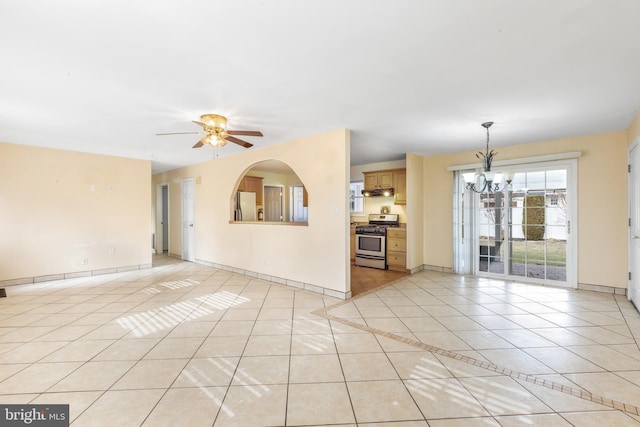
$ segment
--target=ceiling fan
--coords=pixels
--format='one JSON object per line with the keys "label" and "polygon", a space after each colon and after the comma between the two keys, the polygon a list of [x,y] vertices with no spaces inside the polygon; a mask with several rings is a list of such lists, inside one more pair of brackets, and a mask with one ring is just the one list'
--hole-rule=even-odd
{"label": "ceiling fan", "polygon": [[[206,114],[201,116],[200,121],[194,121],[192,122],[202,127],[205,135],[192,147],[197,148],[207,145],[217,148],[222,147],[229,141],[249,149],[253,144],[235,137],[234,135],[247,136],[254,136],[261,137],[264,135],[259,131],[234,130],[226,129],[227,119],[222,116],[214,114]],[[196,134],[203,134],[202,130],[197,132],[183,132],[161,133],[155,135]]]}

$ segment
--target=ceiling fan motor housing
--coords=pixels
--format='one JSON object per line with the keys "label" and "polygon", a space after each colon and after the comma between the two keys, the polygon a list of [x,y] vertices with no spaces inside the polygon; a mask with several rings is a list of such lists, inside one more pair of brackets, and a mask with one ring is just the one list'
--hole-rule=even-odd
{"label": "ceiling fan motor housing", "polygon": [[206,114],[201,116],[201,123],[205,124],[208,127],[213,131],[218,132],[223,132],[226,128],[227,121],[225,117],[219,115],[213,114]]}

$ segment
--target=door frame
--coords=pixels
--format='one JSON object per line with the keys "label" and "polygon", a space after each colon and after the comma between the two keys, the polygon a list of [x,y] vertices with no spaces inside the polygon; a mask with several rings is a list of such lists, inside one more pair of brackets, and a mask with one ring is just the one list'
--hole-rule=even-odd
{"label": "door frame", "polygon": [[[163,205],[166,201],[167,207],[170,207],[169,183],[161,183],[156,185],[156,213],[155,230],[156,228],[155,237],[155,254],[162,254],[165,249],[163,244],[165,239],[163,239],[164,233],[162,221],[167,223],[167,238],[168,244],[166,249],[169,254],[170,242],[170,226],[171,224],[169,220],[170,216],[170,208],[167,209],[167,218],[163,218]],[[163,192],[163,188],[167,188],[167,201],[164,200]]]}
{"label": "door frame", "polygon": [[[627,289],[627,298],[633,303],[637,310],[640,310],[640,282],[638,279],[640,276],[640,271],[634,258],[640,258],[640,254],[635,254],[634,243],[633,223],[635,222],[637,227],[640,219],[633,216],[640,216],[638,212],[634,212],[633,200],[633,191],[636,190],[635,202],[640,205],[639,195],[640,188],[632,188],[633,181],[631,171],[636,171],[640,170],[640,164],[633,163],[632,158],[632,152],[635,150],[640,150],[640,137],[638,135],[628,149],[628,166],[629,170],[628,177],[628,216],[629,220],[628,235],[628,269],[629,275]],[[635,184],[640,187],[640,183]]]}

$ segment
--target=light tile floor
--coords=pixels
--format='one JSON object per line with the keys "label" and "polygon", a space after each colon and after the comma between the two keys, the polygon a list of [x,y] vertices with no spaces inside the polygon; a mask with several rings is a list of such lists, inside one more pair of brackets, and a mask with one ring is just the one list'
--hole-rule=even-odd
{"label": "light tile floor", "polygon": [[155,257],[153,269],[11,287],[8,298],[0,299],[0,403],[69,403],[73,426],[309,426],[547,426],[640,426],[640,349],[640,317],[625,297],[429,272],[411,275],[344,301],[166,257]]}

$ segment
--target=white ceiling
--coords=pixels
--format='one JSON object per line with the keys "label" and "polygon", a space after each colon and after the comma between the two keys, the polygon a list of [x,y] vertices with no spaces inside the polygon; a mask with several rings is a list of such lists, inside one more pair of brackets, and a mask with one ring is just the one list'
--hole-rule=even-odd
{"label": "white ceiling", "polygon": [[[340,128],[351,129],[351,164],[355,165],[403,158],[406,152],[428,155],[484,148],[485,134],[481,122],[496,121],[491,131],[491,147],[625,130],[640,108],[640,0],[230,0],[56,0],[7,0],[0,2],[0,141],[153,160],[154,173],[213,158],[212,148],[191,149],[198,135],[154,136],[158,133],[199,130],[192,122],[204,113],[227,115],[230,129],[262,130],[264,138],[246,137],[254,149]],[[239,153],[246,149],[230,144],[219,151],[220,157]]]}

